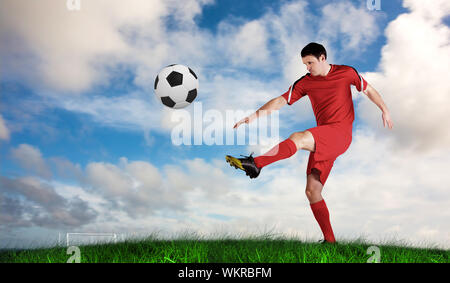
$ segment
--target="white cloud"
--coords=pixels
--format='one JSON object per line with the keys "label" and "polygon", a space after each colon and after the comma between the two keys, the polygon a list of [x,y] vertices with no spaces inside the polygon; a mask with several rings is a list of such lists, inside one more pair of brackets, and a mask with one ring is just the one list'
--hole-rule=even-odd
{"label": "white cloud", "polygon": [[107,198],[112,198],[112,199],[126,195],[131,189],[134,185],[133,180],[123,172],[116,166],[111,164],[100,162],[93,163],[89,163],[86,167],[86,182],[96,189]]}
{"label": "white cloud", "polygon": [[[0,51],[9,75],[18,74],[35,87],[48,90],[39,93],[49,95],[60,96],[61,92],[78,93],[86,92],[94,86],[108,84],[114,71],[120,64],[135,70],[135,82],[147,91],[151,90],[156,72],[163,66],[169,63],[184,63],[200,71],[206,66],[221,65],[229,66],[230,61],[236,68],[266,69],[283,68],[289,82],[293,81],[303,69],[298,59],[300,48],[310,41],[316,39],[317,22],[329,23],[327,11],[334,8],[330,6],[319,18],[308,12],[306,1],[299,1],[283,4],[278,14],[269,10],[258,19],[248,21],[242,20],[235,22],[226,19],[219,24],[219,31],[217,35],[197,27],[194,18],[201,13],[202,6],[212,3],[209,1],[190,0],[181,2],[177,1],[134,1],[130,4],[122,1],[86,1],[79,12],[68,11],[64,2],[52,0],[37,1],[3,1],[0,17],[0,36],[2,40]],[[374,16],[368,13],[362,8],[356,9],[349,1],[337,7],[351,12],[351,17],[359,20],[362,16],[364,25],[350,29],[346,26],[336,30],[336,35],[351,35],[351,43],[363,46],[369,43],[376,35],[373,24]],[[371,37],[361,35],[361,30],[371,30]],[[21,18],[27,18],[27,21],[20,21]],[[47,21],[40,21],[44,16]],[[328,25],[337,26],[334,22]],[[168,27],[169,22],[174,27]]]}
{"label": "white cloud", "polygon": [[[320,40],[330,43],[326,45],[331,45],[331,43],[337,43],[344,52],[357,52],[362,53],[363,49],[374,41],[378,36],[380,32],[376,19],[377,14],[370,11],[363,4],[361,8],[356,8],[351,2],[345,1],[327,4],[322,8],[323,18],[320,22],[319,35]],[[345,15],[346,20],[341,19]]]}
{"label": "white cloud", "polygon": [[442,24],[441,20],[449,14],[450,6],[450,2],[443,0],[435,0],[426,2],[422,1],[414,0],[403,0],[403,6],[412,10],[416,14],[422,18],[433,22],[438,25]]}
{"label": "white cloud", "polygon": [[[95,69],[92,65],[100,56],[111,59],[111,55],[117,52],[126,52],[126,45],[113,27],[112,22],[106,22],[105,17],[109,21],[119,20],[107,14],[107,5],[102,8],[98,2],[87,1],[83,3],[83,10],[79,12],[68,12],[64,1],[3,1],[1,11],[1,35],[5,44],[13,39],[14,46],[21,47],[17,51],[33,71],[23,70],[29,75],[34,74],[35,78],[26,77],[38,86],[41,79],[43,84],[57,90],[79,91],[89,88],[92,84],[105,79],[100,71]],[[2,57],[12,51],[6,45],[6,50],[2,50]],[[14,61],[6,64],[14,66]]]}
{"label": "white cloud", "polygon": [[58,228],[65,227],[78,227],[91,221],[96,217],[96,212],[89,207],[88,203],[75,196],[68,198],[64,198],[56,192],[53,186],[35,177],[27,176],[29,177],[11,178],[0,176],[0,181],[1,189],[0,193],[1,213],[2,215],[0,224],[7,233],[11,227],[33,227],[31,226]]}
{"label": "white cloud", "polygon": [[6,125],[6,124],[1,114],[0,117],[0,140],[9,140],[10,136],[10,132]]}
{"label": "white cloud", "polygon": [[[450,86],[447,80],[450,63],[450,28],[442,22],[443,16],[450,14],[450,6],[448,1],[435,1],[431,3],[420,1],[405,1],[406,6],[413,10],[409,13],[403,14],[391,22],[386,29],[387,44],[382,49],[379,72],[365,74],[366,79],[380,92],[391,112],[395,127],[392,133],[397,141],[398,148],[407,148],[417,153],[430,150],[448,149],[450,145],[450,119],[448,113]],[[373,127],[379,129],[382,124],[381,114],[368,99],[364,99],[359,103],[358,111],[364,119]]]}
{"label": "white cloud", "polygon": [[254,20],[242,24],[240,27],[223,21],[219,26],[218,44],[232,64],[249,68],[254,67],[267,67],[270,63],[270,53],[267,47],[269,35],[262,21],[258,20]]}
{"label": "white cloud", "polygon": [[80,164],[74,164],[67,159],[63,157],[52,157],[48,159],[49,163],[54,170],[55,174],[55,178],[81,180],[83,175],[83,173]]}
{"label": "white cloud", "polygon": [[46,179],[49,179],[53,176],[39,149],[30,145],[26,144],[21,144],[16,148],[12,149],[11,153],[14,160],[19,163],[19,165],[28,171]]}
{"label": "white cloud", "polygon": [[127,158],[121,158],[118,165],[101,162],[93,162],[88,164],[85,169],[86,177],[82,179],[82,183],[91,194],[99,195],[103,197],[111,207],[117,210],[125,212],[131,216],[137,216],[150,215],[160,210],[170,209],[174,211],[184,208],[183,192],[181,188],[173,187],[162,181],[162,173],[153,165],[147,162],[141,161],[128,162]]}
{"label": "white cloud", "polygon": [[167,36],[163,18],[171,16],[175,18],[179,24],[187,28],[192,27],[192,18],[201,11],[201,7],[210,1],[183,1],[181,6],[178,1],[164,1],[160,0],[124,2],[120,1],[84,1],[79,11],[68,11],[65,1],[48,0],[38,1],[13,1],[2,1],[0,11],[0,33],[1,41],[0,54],[6,59],[3,67],[10,73],[18,73],[35,86],[58,92],[79,93],[88,90],[95,85],[108,83],[108,68],[114,68],[116,64],[138,64],[143,68],[148,66],[154,73],[172,54],[176,54],[170,45],[170,41],[164,40]]}
{"label": "white cloud", "polygon": [[165,107],[161,103],[157,101],[153,93],[148,93],[143,92],[139,93],[131,93],[126,95],[110,98],[102,96],[78,97],[73,97],[54,100],[54,104],[66,110],[88,115],[97,123],[103,126],[108,126],[125,130],[131,130],[136,131],[152,129],[158,127],[162,118],[160,111]]}
{"label": "white cloud", "polygon": [[[450,231],[445,223],[449,215],[441,209],[450,205],[449,201],[450,196],[442,182],[450,181],[445,171],[450,163],[450,151],[446,150],[439,153],[419,154],[412,154],[408,152],[399,152],[394,145],[396,140],[369,133],[357,130],[354,134],[353,142],[348,151],[336,161],[332,174],[325,189],[330,209],[335,212],[332,216],[338,233],[357,237],[359,232],[375,240],[380,240],[384,237],[396,237],[416,244],[435,243],[448,247]],[[437,235],[424,239],[421,230],[431,226],[440,231]]]}

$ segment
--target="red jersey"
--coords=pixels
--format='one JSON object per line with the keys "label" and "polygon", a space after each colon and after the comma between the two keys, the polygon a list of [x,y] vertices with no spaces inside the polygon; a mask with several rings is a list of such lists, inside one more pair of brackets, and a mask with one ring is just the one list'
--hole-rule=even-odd
{"label": "red jersey", "polygon": [[359,92],[362,86],[364,91],[367,86],[367,82],[362,78],[354,68],[344,65],[338,65],[330,64],[331,68],[326,76],[313,76],[309,73],[300,78],[291,86],[287,92],[282,95],[287,101],[289,106],[307,94],[311,102],[318,126],[335,123],[353,124],[354,118],[354,109],[351,91],[351,85],[355,85]]}

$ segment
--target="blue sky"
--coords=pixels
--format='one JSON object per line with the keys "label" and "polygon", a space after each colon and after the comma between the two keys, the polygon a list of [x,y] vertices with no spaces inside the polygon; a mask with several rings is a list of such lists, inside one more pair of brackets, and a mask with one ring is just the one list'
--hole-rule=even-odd
{"label": "blue sky", "polygon": [[[366,233],[375,240],[391,233],[419,242],[429,238],[448,248],[449,230],[442,225],[446,217],[436,218],[432,212],[410,227],[403,223],[409,216],[401,213],[412,203],[424,209],[434,205],[432,196],[439,196],[444,206],[449,196],[436,182],[424,198],[408,197],[408,191],[415,190],[402,183],[399,177],[407,178],[418,168],[399,165],[399,157],[409,157],[404,162],[410,166],[423,159],[442,167],[449,164],[448,137],[434,138],[440,129],[425,122],[440,119],[447,126],[442,107],[449,86],[437,77],[432,89],[423,88],[426,83],[414,79],[414,75],[425,71],[445,74],[449,64],[426,65],[424,55],[428,50],[442,62],[447,60],[449,6],[445,1],[434,0],[435,10],[417,0],[381,1],[381,10],[368,10],[365,1],[249,1],[223,0],[155,1],[149,2],[136,0],[125,10],[119,0],[108,6],[101,1],[94,3],[83,1],[80,11],[69,11],[61,2],[49,0],[26,5],[24,1],[7,1],[0,3],[0,53],[2,64],[0,83],[0,118],[1,193],[3,238],[9,239],[28,230],[43,238],[64,231],[118,231],[146,233],[160,228],[168,232],[191,229],[207,233],[219,227],[228,227],[229,231],[241,231],[242,227],[276,226],[285,233],[295,233],[305,237],[318,232],[307,210],[296,211],[295,205],[288,196],[293,187],[300,207],[305,203],[304,189],[307,154],[303,152],[266,170],[266,176],[252,183],[222,163],[224,154],[248,154],[252,151],[263,152],[268,146],[230,145],[174,146],[170,138],[172,113],[156,100],[152,89],[154,77],[162,67],[174,63],[189,65],[199,76],[200,88],[196,102],[202,102],[204,110],[256,109],[269,99],[282,94],[294,80],[305,73],[299,57],[300,50],[307,42],[320,41],[326,45],[331,63],[354,66],[381,93],[392,113],[398,131],[389,132],[382,127],[379,109],[365,97],[355,93],[355,115],[353,148],[337,163],[341,166],[330,176],[329,193],[331,208],[336,210],[337,234],[344,238]],[[304,100],[280,111],[280,136],[283,140],[293,132],[316,126],[309,102]],[[374,186],[375,182],[380,195],[373,195],[385,209],[365,212],[366,218],[350,221],[339,205],[360,192],[352,189]],[[399,220],[375,224],[377,215],[384,215],[391,209],[399,209]],[[261,208],[280,212],[253,223],[247,216],[261,215]],[[45,202],[37,196],[47,193],[60,203]],[[374,200],[367,199],[351,209],[357,212]],[[286,217],[291,214],[299,219],[291,228]],[[442,171],[428,172],[435,178],[442,179]],[[430,99],[424,102],[417,92],[429,94]],[[415,175],[414,184],[428,183]],[[396,197],[406,198],[400,203],[389,203]],[[412,31],[408,25],[412,21],[418,28]],[[385,169],[387,164],[396,167],[398,171]],[[424,42],[419,39],[428,34],[430,39]],[[40,17],[48,17],[48,22],[40,22]],[[399,79],[399,70],[407,72]],[[283,212],[285,207],[292,208],[291,212]],[[185,109],[192,112],[192,105]]]}
{"label": "blue sky", "polygon": [[[213,5],[208,5],[204,7],[202,14],[195,19],[199,26],[206,29],[216,31],[219,23],[225,19],[246,20],[253,20],[258,18],[269,10],[276,12],[280,10],[280,5],[290,1],[255,0],[253,1],[219,0]],[[348,58],[347,64],[358,66],[361,71],[369,71],[373,70],[377,67],[380,56],[381,47],[386,43],[384,36],[380,35],[380,37],[370,45],[364,55],[357,58]],[[389,22],[396,18],[399,14],[408,11],[402,5],[402,1],[398,0],[391,1],[381,1],[381,11],[375,11],[382,16],[377,22],[382,31]],[[308,6],[310,12],[314,14],[322,14],[321,9],[326,1],[309,1]],[[355,6],[366,5],[366,1],[351,1]]]}
{"label": "blue sky", "polygon": [[[3,118],[21,121],[28,115],[32,115],[32,121],[24,121],[23,127],[36,123],[34,128],[24,129],[13,135],[10,141],[11,146],[26,143],[31,140],[40,149],[44,156],[63,156],[76,163],[84,165],[92,161],[101,159],[109,162],[113,162],[122,156],[138,159],[160,162],[168,159],[160,152],[167,152],[156,147],[149,147],[143,138],[143,132],[133,130],[112,128],[96,124],[89,117],[61,109],[50,107],[40,97],[40,89],[36,89],[33,85],[24,85],[19,77],[2,80],[1,90],[3,94],[2,105]],[[275,2],[271,1],[230,1],[217,1],[213,4],[204,6],[201,15],[196,16],[194,20],[200,29],[207,30],[214,33],[221,22],[226,20],[239,21],[251,21],[259,18],[268,11],[278,12],[282,4],[290,1]],[[125,67],[108,82],[107,86],[94,87],[83,93],[85,95],[99,95],[108,97],[119,96],[139,89],[133,81],[135,75],[132,69]],[[357,57],[348,57],[345,62],[336,62],[336,64],[345,64],[357,67],[360,72],[376,70],[379,61],[381,49],[385,42],[385,37],[381,33],[366,49],[364,53]],[[377,24],[381,30],[400,13],[406,11],[401,6],[400,1],[383,1],[382,11],[375,11],[380,17]],[[166,136],[155,133],[153,137],[157,144],[166,148],[170,148],[170,141]],[[276,80],[277,69],[262,69],[257,71],[261,73],[261,77],[269,76]],[[208,154],[208,150],[194,148],[187,151],[186,156],[192,158],[201,153]],[[321,5],[316,5],[313,0],[308,6],[308,12],[320,14]],[[36,111],[33,113],[20,113],[21,109],[12,109],[11,105],[24,105],[24,111]],[[355,6],[365,4],[360,1],[352,1]],[[280,93],[273,93],[274,97],[280,94],[285,90],[280,88]],[[7,157],[8,148],[2,147]],[[10,166],[1,168],[4,170]],[[297,49],[302,50],[300,45]]]}

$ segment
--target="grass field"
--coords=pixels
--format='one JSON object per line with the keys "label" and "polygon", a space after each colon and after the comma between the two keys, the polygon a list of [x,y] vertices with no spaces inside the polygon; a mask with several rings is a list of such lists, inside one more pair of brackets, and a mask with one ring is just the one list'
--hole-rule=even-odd
{"label": "grass field", "polygon": [[[116,243],[102,243],[79,246],[81,263],[366,263],[372,256],[376,256],[375,252],[368,250],[371,245],[362,241],[342,242],[335,244],[325,244],[306,242],[294,239],[257,237],[236,239],[205,239],[179,238],[171,240],[162,240],[151,237],[143,239],[132,240]],[[388,243],[381,245],[377,245],[379,252],[380,263],[449,263],[450,251],[432,248],[428,249],[397,246]],[[26,250],[0,250],[0,263],[66,263],[73,253],[67,254],[67,247],[53,247],[51,248],[38,248]]]}

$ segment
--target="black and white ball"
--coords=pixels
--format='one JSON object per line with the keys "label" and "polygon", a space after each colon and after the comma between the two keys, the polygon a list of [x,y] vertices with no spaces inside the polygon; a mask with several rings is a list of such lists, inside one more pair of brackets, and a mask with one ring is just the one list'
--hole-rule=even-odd
{"label": "black and white ball", "polygon": [[197,93],[199,85],[197,76],[192,69],[183,65],[175,64],[166,67],[161,70],[155,79],[154,88],[155,94],[160,101],[167,107],[177,109],[183,108],[191,104],[197,96]]}

